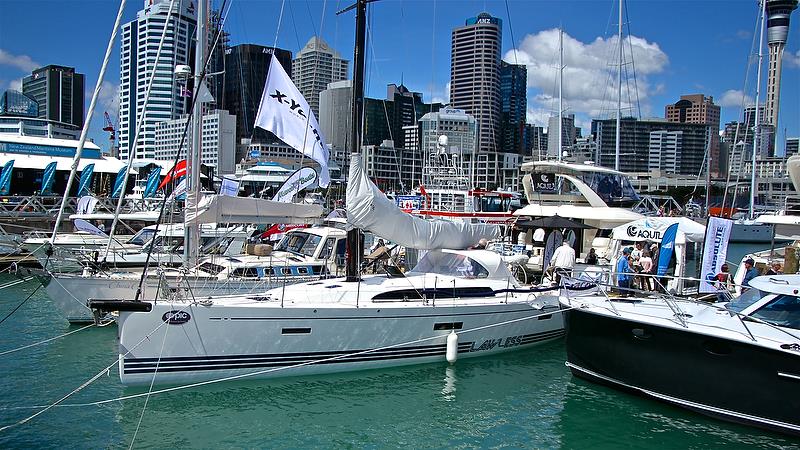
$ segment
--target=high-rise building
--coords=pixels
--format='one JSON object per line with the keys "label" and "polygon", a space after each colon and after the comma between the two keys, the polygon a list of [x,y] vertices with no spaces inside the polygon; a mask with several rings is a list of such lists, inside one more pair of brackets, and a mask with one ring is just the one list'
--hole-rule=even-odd
{"label": "high-rise building", "polygon": [[712,131],[711,136],[711,146],[710,150],[711,164],[711,172],[712,176],[718,176],[720,171],[719,137],[720,121],[720,106],[713,104],[713,97],[707,97],[702,94],[694,94],[690,95],[682,95],[679,101],[674,104],[667,105],[665,108],[665,117],[669,122],[706,124],[710,126]]}
{"label": "high-rise building", "polygon": [[800,153],[800,137],[793,137],[791,138],[786,138],[785,147],[785,156],[787,157]]}
{"label": "high-rise building", "polygon": [[38,117],[41,118],[82,127],[84,123],[84,75],[76,72],[74,68],[54,65],[50,65],[33,70],[32,74],[23,78],[22,87],[22,92],[35,100],[39,104]]}
{"label": "high-rise building", "polygon": [[523,65],[514,65],[501,60],[500,71],[500,87],[501,109],[500,125],[501,141],[500,151],[525,154],[526,150],[524,135],[527,107],[527,67]]}
{"label": "high-rise building", "polygon": [[[651,153],[656,158],[673,154],[680,155],[680,161],[673,166],[676,174],[697,175],[705,165],[705,156],[709,126],[702,124],[671,122],[661,119],[640,120],[633,118],[622,118],[620,125],[620,172],[648,172],[652,166],[659,165],[661,168],[661,163],[654,160],[651,164]],[[597,151],[596,162],[605,167],[614,167],[616,152],[616,119],[592,120],[592,131],[595,137]]]}
{"label": "high-rise building", "polygon": [[290,51],[281,49],[252,44],[242,44],[225,49],[225,60],[224,89],[222,108],[236,116],[236,161],[246,158],[248,146],[252,140],[259,141],[272,141],[277,139],[271,132],[258,128],[254,128],[255,117],[257,113],[273,53],[277,56],[278,61],[290,77],[292,73],[292,55]]}
{"label": "high-rise building", "polygon": [[292,61],[292,80],[307,101],[317,117],[319,117],[319,97],[321,92],[327,88],[329,83],[347,80],[349,61],[342,58],[338,52],[329,47],[329,45],[318,36],[313,36]]}
{"label": "high-rise building", "polygon": [[[154,158],[156,149],[155,130],[159,122],[176,119],[188,112],[191,98],[186,96],[187,86],[180,83],[172,76],[176,65],[193,66],[194,54],[194,39],[196,24],[196,5],[194,0],[180,0],[176,2],[169,24],[167,20],[171,0],[145,0],[144,9],[138,12],[136,20],[122,25],[120,58],[119,131],[120,159],[127,159],[131,152],[140,114],[145,111],[141,132],[136,144],[135,158]],[[157,65],[155,60],[161,36],[165,26],[167,30],[164,45]],[[156,74],[150,96],[145,104],[144,98],[151,75],[155,69]]]}
{"label": "high-rise building", "polygon": [[[213,110],[203,116],[202,124],[203,132],[201,144],[201,164],[215,168],[215,172],[220,175],[235,173],[235,141],[236,117],[223,110]],[[154,152],[155,160],[174,161],[179,150],[182,155],[187,155],[191,145],[192,139],[182,139],[189,114],[177,119],[159,122],[155,128],[156,143]]]}
{"label": "high-rise building", "polygon": [[[566,115],[562,115],[561,137],[562,151],[569,152],[576,141],[577,137],[577,130],[575,126],[575,117],[573,113]],[[547,146],[547,157],[550,159],[558,159],[558,116],[551,116],[548,120],[548,128],[547,133],[548,137]]]}
{"label": "high-rise building", "polygon": [[466,189],[471,188],[468,176],[474,175],[474,169],[469,166],[470,157],[475,155],[477,147],[477,120],[462,110],[450,108],[445,108],[440,111],[426,114],[420,119],[420,150],[424,160],[426,168],[423,172],[423,183],[428,186],[435,185]]}
{"label": "high-rise building", "polygon": [[[478,121],[478,152],[500,152],[500,112],[501,108],[500,93],[500,57],[502,37],[502,20],[484,12],[475,17],[467,19],[464,26],[456,28],[452,31],[451,58],[450,100],[452,108],[461,109]],[[499,182],[497,174],[494,183]]]}
{"label": "high-rise building", "polygon": [[530,124],[525,124],[525,156],[532,157],[536,160],[546,159],[546,155],[548,143],[548,135],[545,128]]}
{"label": "high-rise building", "polygon": [[778,127],[778,118],[780,95],[780,88],[783,52],[787,41],[791,12],[798,8],[798,0],[767,0],[766,4],[767,20],[767,37],[769,52],[769,63],[767,77],[766,109],[767,123],[774,127]]}
{"label": "high-rise building", "polygon": [[404,85],[389,84],[387,87],[387,114],[390,118],[390,125],[391,139],[394,141],[397,148],[405,148],[404,132],[403,131],[404,127],[416,125],[419,119],[425,114],[437,111],[441,109],[443,105],[440,103],[424,103],[422,93],[409,91]]}

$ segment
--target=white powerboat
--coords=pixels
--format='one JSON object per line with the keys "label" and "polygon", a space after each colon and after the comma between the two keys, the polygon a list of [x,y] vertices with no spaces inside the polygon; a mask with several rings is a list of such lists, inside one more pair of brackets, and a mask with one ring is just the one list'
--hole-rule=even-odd
{"label": "white powerboat", "polygon": [[[142,283],[141,297],[149,299],[169,297],[179,292],[183,297],[202,297],[262,292],[277,286],[315,280],[336,275],[343,265],[345,246],[345,232],[339,228],[329,227],[315,227],[291,230],[272,251],[262,255],[236,253],[232,254],[208,255],[201,258],[196,267],[185,270],[170,269],[170,265],[162,268],[157,262],[151,265],[157,269],[150,270]],[[93,322],[94,318],[88,304],[90,300],[132,299],[139,286],[142,276],[141,271],[107,271],[64,274],[50,274],[41,278],[47,292],[62,316],[73,323]],[[180,255],[173,255],[180,262]]]}

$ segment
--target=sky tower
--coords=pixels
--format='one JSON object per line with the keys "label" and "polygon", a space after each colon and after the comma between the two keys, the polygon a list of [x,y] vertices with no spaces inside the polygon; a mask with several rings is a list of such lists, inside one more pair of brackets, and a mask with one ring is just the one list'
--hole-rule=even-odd
{"label": "sky tower", "polygon": [[777,120],[779,107],[781,70],[783,54],[789,30],[790,16],[793,10],[797,9],[799,0],[767,0],[766,4],[767,22],[767,34],[769,53],[769,65],[767,86],[766,119],[769,124],[777,128],[778,124]]}

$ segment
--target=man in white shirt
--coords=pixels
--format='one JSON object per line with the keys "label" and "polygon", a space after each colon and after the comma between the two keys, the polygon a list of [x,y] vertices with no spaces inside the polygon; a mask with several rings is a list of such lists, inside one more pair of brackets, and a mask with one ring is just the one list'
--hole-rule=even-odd
{"label": "man in white shirt", "polygon": [[553,278],[553,274],[555,274],[555,282],[559,284],[562,273],[569,274],[574,267],[576,258],[575,250],[572,248],[568,241],[565,240],[560,247],[556,249],[552,256],[548,270],[551,279]]}

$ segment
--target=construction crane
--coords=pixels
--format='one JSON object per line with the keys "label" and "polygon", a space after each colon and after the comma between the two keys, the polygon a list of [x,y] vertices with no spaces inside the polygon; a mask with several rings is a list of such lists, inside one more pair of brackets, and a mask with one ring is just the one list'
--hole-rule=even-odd
{"label": "construction crane", "polygon": [[116,156],[115,148],[116,134],[116,130],[114,125],[110,118],[108,112],[104,112],[104,117],[105,125],[102,130],[110,133],[109,138],[110,145],[109,150],[112,156]]}

